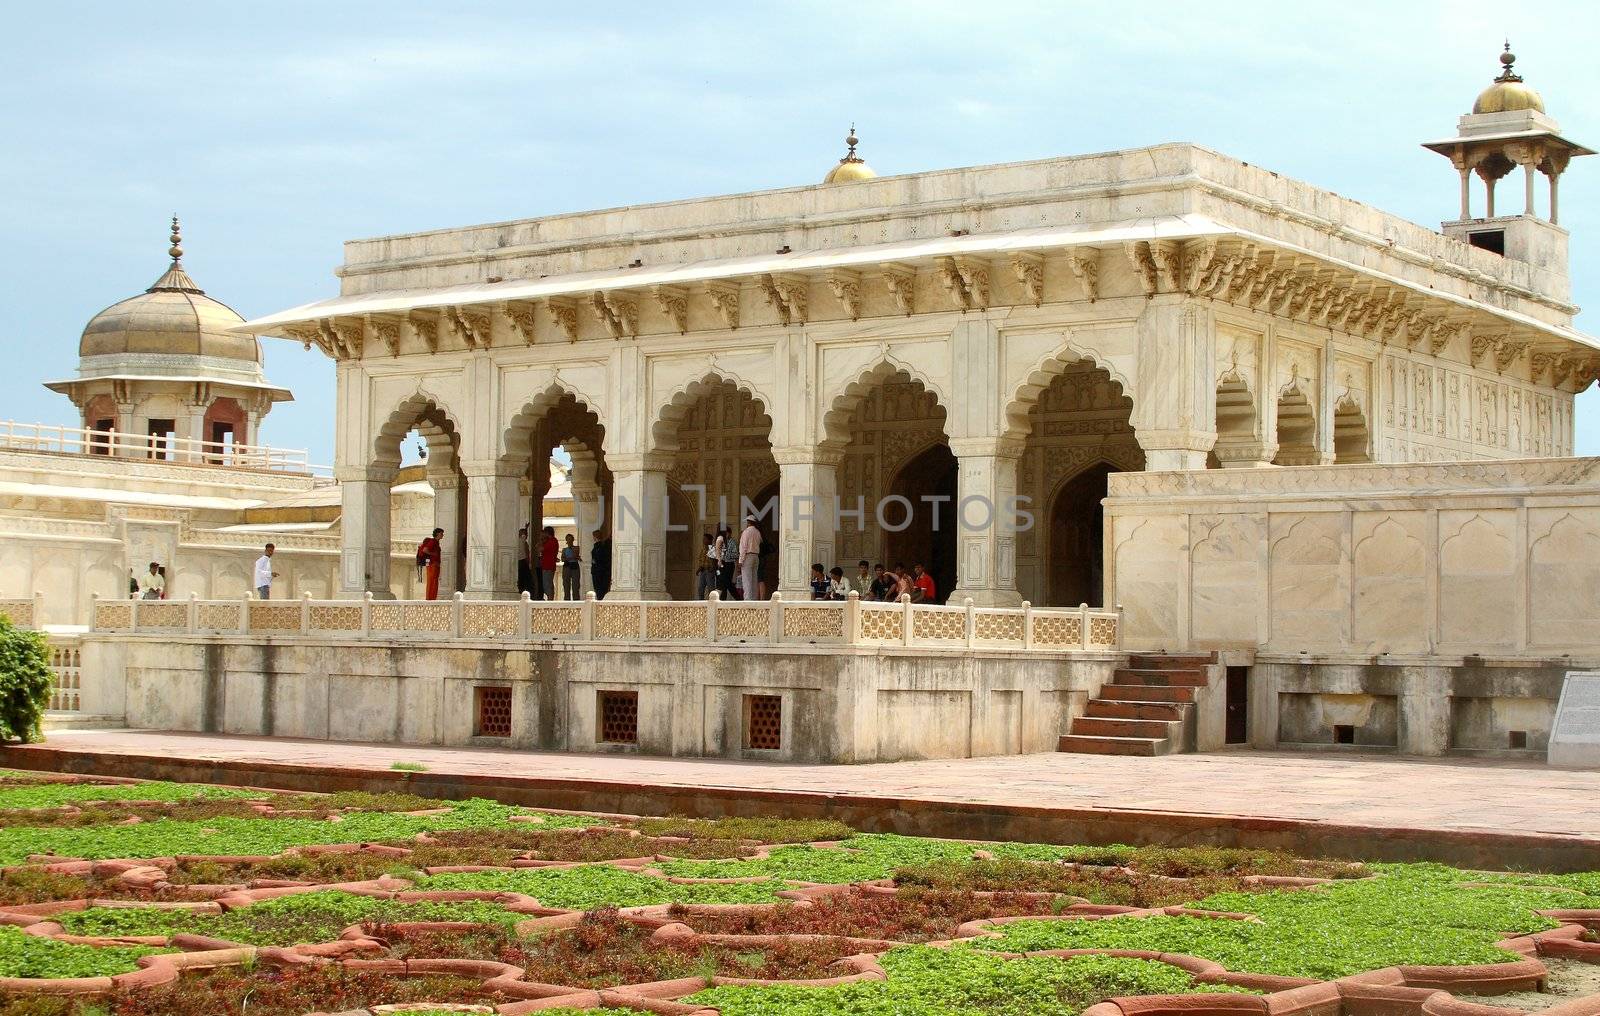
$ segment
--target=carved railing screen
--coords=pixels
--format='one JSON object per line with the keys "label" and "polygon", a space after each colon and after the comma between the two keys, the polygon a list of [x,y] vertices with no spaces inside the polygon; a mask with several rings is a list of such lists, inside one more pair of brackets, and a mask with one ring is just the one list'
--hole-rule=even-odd
{"label": "carved railing screen", "polygon": [[338,600],[260,601],[251,600],[161,602],[105,601],[95,604],[93,631],[209,635],[244,634],[269,638],[307,636],[389,641],[552,641],[629,643],[899,646],[952,650],[971,647],[1014,652],[1119,652],[1122,628],[1120,608],[1005,608],[859,601],[785,603],[779,596],[765,602],[675,601],[493,601],[466,600],[458,596],[447,601]]}

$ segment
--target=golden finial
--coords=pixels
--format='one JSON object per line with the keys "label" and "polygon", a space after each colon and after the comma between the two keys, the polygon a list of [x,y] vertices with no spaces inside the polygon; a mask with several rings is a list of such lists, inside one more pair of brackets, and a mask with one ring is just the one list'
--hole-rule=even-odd
{"label": "golden finial", "polygon": [[178,216],[174,215],[171,220],[170,245],[168,253],[175,265],[179,263],[183,254],[183,250],[181,246],[181,234]]}
{"label": "golden finial", "polygon": [[859,139],[856,135],[856,128],[852,122],[846,139],[847,149],[847,153],[844,161],[861,161],[856,154],[856,148],[859,143]]}
{"label": "golden finial", "polygon": [[1504,50],[1498,58],[1503,68],[1501,74],[1494,80],[1505,82],[1521,82],[1522,78],[1514,73],[1513,66],[1516,58],[1507,39],[1504,46]]}
{"label": "golden finial", "polygon": [[853,122],[846,138],[847,152],[831,170],[824,179],[823,183],[838,183],[871,179],[877,175],[857,154],[857,148],[859,141]]}

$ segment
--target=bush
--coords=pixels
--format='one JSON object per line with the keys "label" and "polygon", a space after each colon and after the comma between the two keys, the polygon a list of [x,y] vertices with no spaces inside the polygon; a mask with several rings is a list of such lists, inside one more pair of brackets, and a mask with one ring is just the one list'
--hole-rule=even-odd
{"label": "bush", "polygon": [[26,741],[37,740],[41,737],[40,724],[52,692],[53,680],[49,665],[49,653],[44,635],[38,632],[19,629],[5,615],[0,615],[0,741],[16,738]]}

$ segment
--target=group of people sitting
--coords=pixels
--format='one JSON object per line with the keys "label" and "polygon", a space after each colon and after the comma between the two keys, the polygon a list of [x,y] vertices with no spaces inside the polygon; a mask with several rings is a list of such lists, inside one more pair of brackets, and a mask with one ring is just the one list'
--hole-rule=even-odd
{"label": "group of people sitting", "polygon": [[893,569],[888,569],[881,563],[872,566],[865,560],[860,560],[855,575],[847,578],[842,568],[837,565],[825,573],[823,564],[816,563],[811,566],[810,587],[813,600],[846,600],[853,591],[861,600],[895,602],[907,595],[914,603],[937,603],[937,585],[920,561],[908,569],[898,562]]}

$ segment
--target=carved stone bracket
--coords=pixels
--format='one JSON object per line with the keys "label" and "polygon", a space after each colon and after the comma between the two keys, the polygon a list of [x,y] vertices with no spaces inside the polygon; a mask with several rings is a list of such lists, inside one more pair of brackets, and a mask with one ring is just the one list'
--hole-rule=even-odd
{"label": "carved stone bracket", "polygon": [[551,297],[544,300],[545,307],[551,317],[570,342],[576,342],[579,336],[579,303],[574,297]]}
{"label": "carved stone bracket", "polygon": [[915,308],[915,269],[908,265],[890,262],[879,266],[883,280],[896,307],[902,314],[911,315]]}
{"label": "carved stone bracket", "polygon": [[1099,263],[1099,250],[1085,247],[1069,250],[1066,255],[1067,265],[1079,284],[1086,298],[1092,303],[1097,299],[1098,293]]}
{"label": "carved stone bracket", "polygon": [[499,309],[510,323],[513,329],[527,345],[533,345],[535,341],[535,314],[534,305],[526,302],[508,301],[499,305]]}
{"label": "carved stone bracket", "polygon": [[1147,298],[1156,295],[1159,289],[1159,270],[1149,241],[1138,241],[1125,247],[1131,265]]}
{"label": "carved stone bracket", "polygon": [[1044,260],[1040,255],[1026,252],[1017,252],[1011,255],[1010,264],[1014,275],[1024,291],[1025,298],[1032,301],[1036,307],[1042,304],[1044,292]]}
{"label": "carved stone bracket", "polygon": [[400,329],[401,319],[392,315],[368,314],[365,318],[366,328],[385,345],[391,356],[398,356],[400,347]]}
{"label": "carved stone bracket", "polygon": [[335,359],[359,359],[362,354],[364,342],[364,330],[362,321],[358,318],[321,319],[319,326],[327,349],[331,350]]}
{"label": "carved stone bracket", "polygon": [[711,281],[704,284],[704,290],[714,309],[729,329],[738,329],[740,322],[739,286],[735,282]]}
{"label": "carved stone bracket", "polygon": [[438,312],[431,309],[417,309],[409,312],[407,318],[412,327],[414,332],[430,352],[438,352]]}
{"label": "carved stone bracket", "polygon": [[1156,267],[1159,281],[1170,292],[1176,292],[1184,283],[1184,256],[1182,244],[1175,240],[1156,240],[1149,243],[1150,255]]}
{"label": "carved stone bracket", "polygon": [[662,311],[666,314],[680,334],[686,333],[688,329],[688,291],[682,287],[662,285],[654,287],[653,294]]}
{"label": "carved stone bracket", "polygon": [[862,301],[860,272],[848,269],[832,269],[825,274],[827,283],[846,314],[854,321],[860,318]]}
{"label": "carved stone bracket", "polygon": [[1473,367],[1481,368],[1485,365],[1490,354],[1496,353],[1501,343],[1507,337],[1503,335],[1476,335],[1472,337],[1470,345],[1470,361]]}
{"label": "carved stone bracket", "polygon": [[961,255],[954,258],[955,267],[960,276],[968,297],[969,305],[975,309],[986,309],[990,302],[990,264],[988,260],[978,257]]}
{"label": "carved stone bracket", "polygon": [[639,332],[639,315],[637,299],[632,293],[614,291],[598,291],[591,294],[591,305],[597,319],[609,332],[613,338],[636,337]]}
{"label": "carved stone bracket", "polygon": [[952,307],[964,311],[969,310],[972,304],[970,295],[953,258],[943,257],[936,260],[936,267],[941,285],[949,295]]}
{"label": "carved stone bracket", "polygon": [[770,273],[762,276],[762,283],[768,302],[777,309],[782,323],[786,325],[803,324],[807,321],[808,282],[805,276],[791,273]]}
{"label": "carved stone bracket", "polygon": [[492,320],[490,314],[481,310],[467,307],[454,306],[447,308],[447,319],[454,334],[470,349],[486,348],[490,345]]}
{"label": "carved stone bracket", "polygon": [[304,348],[308,350],[315,345],[326,354],[330,356],[334,355],[333,351],[327,344],[323,337],[321,329],[316,323],[286,324],[281,330],[287,335],[301,342]]}
{"label": "carved stone bracket", "polygon": [[1529,350],[1531,343],[1515,341],[1505,337],[1497,346],[1495,352],[1495,359],[1497,370],[1504,373],[1517,359]]}

